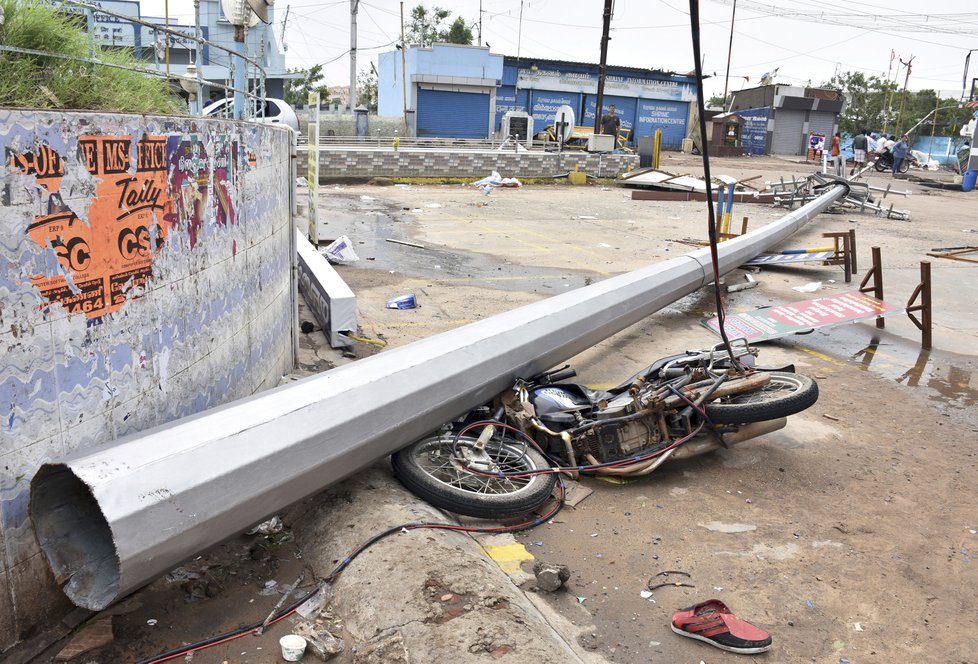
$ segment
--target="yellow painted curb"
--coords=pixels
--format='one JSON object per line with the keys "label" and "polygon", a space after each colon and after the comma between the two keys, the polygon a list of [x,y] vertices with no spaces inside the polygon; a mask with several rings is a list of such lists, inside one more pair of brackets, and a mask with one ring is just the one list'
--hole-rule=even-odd
{"label": "yellow painted curb", "polygon": [[500,568],[509,575],[513,575],[521,571],[520,563],[527,560],[534,560],[534,556],[527,550],[522,543],[511,544],[495,546],[485,546],[484,548],[491,559],[495,561]]}

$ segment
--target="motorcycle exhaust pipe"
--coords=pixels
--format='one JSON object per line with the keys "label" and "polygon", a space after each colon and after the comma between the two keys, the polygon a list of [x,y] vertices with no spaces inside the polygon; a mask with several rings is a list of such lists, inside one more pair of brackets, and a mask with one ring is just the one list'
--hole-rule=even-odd
{"label": "motorcycle exhaust pipe", "polygon": [[[743,426],[736,432],[724,435],[724,440],[728,447],[784,428],[787,422],[787,417],[753,423]],[[686,459],[720,449],[723,445],[714,437],[695,439],[682,445],[676,449],[672,455],[671,459]]]}

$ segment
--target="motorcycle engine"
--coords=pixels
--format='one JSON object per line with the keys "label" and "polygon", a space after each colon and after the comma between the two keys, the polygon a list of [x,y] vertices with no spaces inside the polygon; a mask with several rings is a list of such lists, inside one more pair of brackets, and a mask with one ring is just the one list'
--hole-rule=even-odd
{"label": "motorcycle engine", "polygon": [[635,412],[635,402],[629,395],[622,395],[607,403],[598,413],[598,426],[585,434],[579,438],[579,446],[593,456],[600,462],[614,461],[634,455],[646,450],[662,440],[655,420],[651,418],[644,418],[619,422],[612,421],[600,427],[602,421],[617,419]]}

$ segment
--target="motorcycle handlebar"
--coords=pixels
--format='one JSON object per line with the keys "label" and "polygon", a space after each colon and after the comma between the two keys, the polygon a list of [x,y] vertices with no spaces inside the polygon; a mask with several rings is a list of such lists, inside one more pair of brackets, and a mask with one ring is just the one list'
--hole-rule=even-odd
{"label": "motorcycle handlebar", "polygon": [[541,377],[541,383],[546,384],[550,384],[576,376],[577,374],[575,370],[569,367],[564,367],[564,368],[551,372],[543,374]]}

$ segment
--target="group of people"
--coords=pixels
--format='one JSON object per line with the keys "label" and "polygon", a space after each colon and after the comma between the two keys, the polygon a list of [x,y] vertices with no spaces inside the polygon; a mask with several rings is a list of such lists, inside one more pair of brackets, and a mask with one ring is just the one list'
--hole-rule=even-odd
{"label": "group of people", "polygon": [[[873,134],[867,129],[863,129],[854,137],[852,145],[853,151],[853,166],[849,171],[850,176],[862,169],[870,162],[880,158],[888,152],[892,156],[892,174],[896,177],[909,151],[909,137],[904,133],[898,142],[895,135],[890,136]],[[841,134],[837,131],[832,140],[831,149],[831,155],[836,166],[836,170],[841,174]]]}

